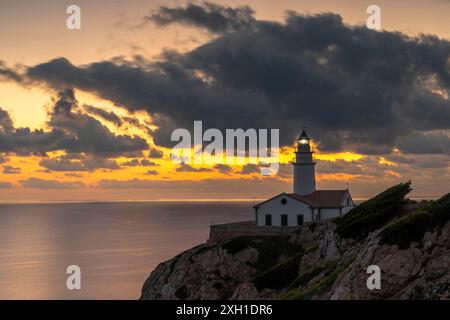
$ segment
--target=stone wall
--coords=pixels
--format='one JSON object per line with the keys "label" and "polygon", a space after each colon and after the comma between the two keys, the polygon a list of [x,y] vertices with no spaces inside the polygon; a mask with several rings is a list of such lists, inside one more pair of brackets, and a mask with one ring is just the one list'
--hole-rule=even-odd
{"label": "stone wall", "polygon": [[236,237],[247,236],[270,236],[283,234],[287,234],[294,231],[298,230],[302,228],[301,226],[291,227],[260,226],[256,226],[254,221],[243,221],[245,222],[230,223],[226,224],[212,225],[210,227],[210,234],[208,242],[213,242],[222,241]]}

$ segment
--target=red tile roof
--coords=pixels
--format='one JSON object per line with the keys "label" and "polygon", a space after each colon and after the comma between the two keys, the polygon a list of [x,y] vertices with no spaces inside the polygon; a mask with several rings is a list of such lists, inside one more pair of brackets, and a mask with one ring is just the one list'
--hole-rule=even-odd
{"label": "red tile roof", "polygon": [[291,197],[307,204],[313,207],[319,208],[320,207],[325,207],[332,208],[341,207],[343,198],[347,190],[318,190],[313,193],[308,195],[300,195],[293,193],[286,194]]}

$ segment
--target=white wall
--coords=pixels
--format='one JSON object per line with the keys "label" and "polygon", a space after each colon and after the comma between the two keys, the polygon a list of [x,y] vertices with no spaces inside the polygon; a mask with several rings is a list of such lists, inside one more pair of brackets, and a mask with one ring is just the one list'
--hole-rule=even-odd
{"label": "white wall", "polygon": [[[342,212],[343,215],[347,213],[349,211],[354,207],[354,204],[349,193],[346,193],[343,200],[342,205],[343,205]],[[349,202],[350,206],[347,206],[347,199],[349,199]]]}
{"label": "white wall", "polygon": [[293,192],[301,195],[305,195],[313,193],[316,189],[315,180],[315,163],[293,163]]}
{"label": "white wall", "polygon": [[[258,209],[257,215],[258,219],[257,224],[259,226],[265,226],[265,215],[268,214],[272,215],[272,226],[281,226],[281,214],[288,214],[288,226],[297,226],[297,215],[303,214],[304,218],[304,223],[311,222],[311,215],[312,211],[309,206],[301,202],[291,198],[285,195],[280,195],[275,198],[267,202],[262,204]],[[284,205],[280,202],[283,198],[287,200],[287,203]]]}
{"label": "white wall", "polygon": [[335,218],[340,216],[340,209],[338,208],[321,208],[320,211],[321,220],[325,220]]}

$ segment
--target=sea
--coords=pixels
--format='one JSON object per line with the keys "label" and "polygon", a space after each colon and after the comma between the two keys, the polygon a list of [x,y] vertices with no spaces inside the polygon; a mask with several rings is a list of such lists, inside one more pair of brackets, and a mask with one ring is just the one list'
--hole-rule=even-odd
{"label": "sea", "polygon": [[[160,263],[173,257],[181,252],[206,241],[209,235],[209,225],[255,219],[251,201],[141,201],[139,202],[75,202],[0,204],[0,299],[138,299],[144,282],[154,268]],[[80,289],[68,289],[67,282],[72,273],[67,273],[68,266],[80,267]]]}

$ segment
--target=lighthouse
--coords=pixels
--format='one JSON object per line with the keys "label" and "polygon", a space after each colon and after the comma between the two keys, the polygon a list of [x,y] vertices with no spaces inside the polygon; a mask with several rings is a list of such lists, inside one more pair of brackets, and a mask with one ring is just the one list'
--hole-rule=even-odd
{"label": "lighthouse", "polygon": [[308,195],[313,193],[316,191],[315,174],[315,164],[316,164],[313,160],[313,151],[311,150],[310,139],[306,132],[304,127],[302,132],[297,141],[297,149],[295,153],[295,159],[292,163],[293,167],[293,190],[294,194],[303,195]]}
{"label": "lighthouse", "polygon": [[292,162],[293,168],[293,193],[284,192],[274,196],[254,206],[255,212],[255,225],[263,227],[297,227],[307,223],[324,220],[332,219],[343,216],[355,206],[348,189],[334,190],[316,190],[315,177],[315,165],[309,137],[304,128],[296,142],[295,160]]}

